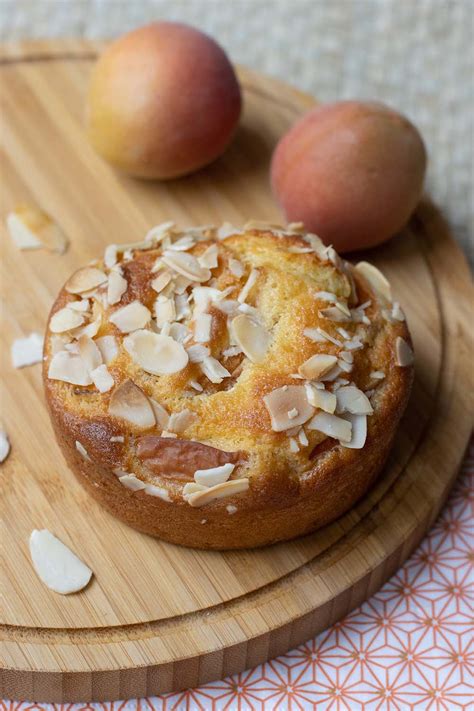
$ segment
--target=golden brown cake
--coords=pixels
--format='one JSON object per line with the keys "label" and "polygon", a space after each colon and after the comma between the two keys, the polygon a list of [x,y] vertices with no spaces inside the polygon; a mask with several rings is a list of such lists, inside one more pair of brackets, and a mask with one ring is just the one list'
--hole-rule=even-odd
{"label": "golden brown cake", "polygon": [[103,260],[74,272],[59,294],[50,314],[45,343],[44,380],[47,400],[58,441],[72,471],[92,495],[114,515],[137,529],[171,542],[193,547],[222,549],[259,546],[309,533],[340,516],[360,498],[381,470],[408,399],[413,376],[411,342],[402,310],[392,299],[389,283],[377,269],[364,261],[353,267],[298,224],[283,228],[253,222],[238,230],[229,225],[179,230],[170,222],[153,228],[142,243],[108,246]]}

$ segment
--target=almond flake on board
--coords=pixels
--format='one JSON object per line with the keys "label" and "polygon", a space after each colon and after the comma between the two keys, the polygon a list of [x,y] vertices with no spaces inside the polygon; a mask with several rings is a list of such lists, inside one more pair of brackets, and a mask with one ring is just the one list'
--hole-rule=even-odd
{"label": "almond flake on board", "polygon": [[212,244],[198,257],[198,261],[202,268],[215,269],[218,265],[218,248],[217,244]]}
{"label": "almond flake on board", "polygon": [[221,383],[224,378],[231,376],[230,372],[223,366],[221,364],[218,360],[211,356],[206,356],[200,364],[200,367],[204,375],[212,382],[217,384]]}
{"label": "almond flake on board", "polygon": [[192,281],[205,282],[209,280],[211,276],[211,273],[209,269],[201,266],[196,257],[185,252],[174,252],[169,250],[165,250],[161,258],[164,264],[179,274],[181,274]]}
{"label": "almond flake on board", "polygon": [[100,269],[93,267],[84,267],[74,273],[65,284],[65,289],[68,293],[75,294],[81,294],[92,290],[100,286],[106,282],[108,278],[106,274]]}
{"label": "almond flake on board", "polygon": [[337,404],[337,399],[335,394],[322,389],[317,389],[312,383],[308,383],[305,385],[308,402],[314,407],[330,414],[334,414]]}
{"label": "almond flake on board", "polygon": [[373,265],[365,261],[362,261],[355,265],[355,270],[363,276],[369,283],[376,293],[382,296],[387,301],[391,302],[392,298],[391,291],[391,287],[389,282],[382,272]]}
{"label": "almond flake on board", "polygon": [[67,307],[63,307],[51,316],[49,324],[49,330],[53,333],[61,333],[69,331],[82,325],[85,321],[84,316],[80,313]]}
{"label": "almond flake on board", "polygon": [[122,333],[129,333],[145,327],[151,319],[151,314],[148,308],[139,301],[136,300],[118,309],[109,317],[109,321],[115,325]]}
{"label": "almond flake on board", "polygon": [[373,409],[368,398],[360,389],[353,385],[340,387],[337,391],[337,410],[338,414],[348,412],[352,414],[362,414],[367,415],[373,413]]}
{"label": "almond flake on board", "polygon": [[406,341],[402,337],[397,337],[395,343],[395,355],[396,365],[400,367],[404,367],[412,365],[414,361],[414,355],[413,351]]}
{"label": "almond flake on board", "polygon": [[356,414],[346,413],[343,417],[350,422],[352,429],[350,442],[344,441],[340,442],[343,447],[354,449],[360,449],[364,447],[367,435],[367,416],[363,414]]}
{"label": "almond flake on board", "polygon": [[182,345],[169,336],[152,332],[147,330],[138,330],[124,338],[123,345],[125,349],[129,354],[134,362],[147,372],[156,375],[169,375],[181,371],[188,363],[189,358],[188,354]]}
{"label": "almond flake on board", "polygon": [[270,335],[264,326],[246,314],[242,314],[234,318],[231,324],[231,333],[235,342],[249,359],[255,363],[259,363],[263,361],[267,352],[270,339]]}
{"label": "almond flake on board", "polygon": [[75,442],[75,446],[80,455],[86,460],[90,462],[91,461],[92,461],[86,449],[82,444],[82,443],[76,440]]}
{"label": "almond flake on board", "polygon": [[29,543],[30,554],[34,569],[41,580],[48,588],[60,594],[68,594],[80,591],[88,584],[92,576],[92,570],[81,561],[76,554],[49,531],[44,529],[42,530],[33,530],[30,536]]}
{"label": "almond flake on board", "polygon": [[109,391],[114,385],[114,381],[112,376],[108,370],[106,364],[101,364],[101,365],[92,370],[90,374],[94,384],[97,389],[100,393],[104,393]]}
{"label": "almond flake on board", "polygon": [[64,254],[68,248],[69,240],[61,229],[52,219],[48,214],[33,205],[20,205],[7,215],[6,222],[7,228],[11,238],[20,250],[26,250],[44,248],[60,254]]}
{"label": "almond flake on board", "polygon": [[[305,423],[314,414],[314,408],[308,401],[304,385],[287,385],[276,389],[266,394],[263,398],[264,403],[270,416],[272,429],[277,432],[284,431]],[[294,409],[298,410],[298,415],[293,417],[289,417],[289,413]]]}
{"label": "almond flake on board", "polygon": [[85,363],[79,355],[64,350],[57,353],[52,357],[48,371],[48,377],[53,380],[58,380],[76,385],[87,386],[92,384],[90,373]]}
{"label": "almond flake on board", "polygon": [[108,409],[109,414],[129,422],[139,427],[146,429],[153,427],[156,421],[152,407],[147,396],[132,380],[128,379],[121,383],[113,392],[110,399]]}
{"label": "almond flake on board", "polygon": [[110,305],[114,305],[120,301],[124,293],[127,291],[128,285],[127,281],[118,270],[112,269],[109,274],[107,292],[107,300]]}
{"label": "almond flake on board", "polygon": [[198,491],[187,496],[187,502],[193,507],[200,507],[218,499],[238,494],[247,491],[249,487],[249,482],[247,478],[236,479],[225,482],[201,491]]}
{"label": "almond flake on board", "polygon": [[245,284],[244,285],[237,298],[237,300],[241,303],[245,302],[251,290],[255,284],[259,275],[259,271],[256,269],[252,269]]}
{"label": "almond flake on board", "polygon": [[39,333],[33,332],[30,335],[24,338],[15,339],[11,346],[11,358],[13,367],[20,368],[41,362],[43,358],[43,338]]}
{"label": "almond flake on board", "polygon": [[215,486],[223,483],[227,481],[235,468],[235,464],[230,463],[223,464],[225,465],[194,471],[194,479],[196,483],[202,486],[209,487]]}
{"label": "almond flake on board", "polygon": [[133,474],[126,474],[119,477],[119,482],[124,486],[129,489],[133,491],[138,491],[142,490],[146,488],[146,484],[139,479]]}
{"label": "almond flake on board", "polygon": [[337,357],[332,355],[324,354],[317,354],[312,356],[302,364],[299,366],[298,370],[299,374],[308,379],[318,379],[330,371],[337,362]]}
{"label": "almond flake on board", "polygon": [[3,463],[7,458],[10,452],[11,447],[7,433],[4,429],[0,428],[0,463]]}
{"label": "almond flake on board", "polygon": [[325,412],[319,412],[313,417],[307,425],[309,430],[316,430],[342,442],[350,442],[352,428],[351,423],[347,420]]}
{"label": "almond flake on board", "polygon": [[102,356],[103,360],[107,365],[113,360],[117,357],[119,350],[117,340],[114,336],[109,335],[107,336],[103,336],[98,338],[94,341],[98,348]]}

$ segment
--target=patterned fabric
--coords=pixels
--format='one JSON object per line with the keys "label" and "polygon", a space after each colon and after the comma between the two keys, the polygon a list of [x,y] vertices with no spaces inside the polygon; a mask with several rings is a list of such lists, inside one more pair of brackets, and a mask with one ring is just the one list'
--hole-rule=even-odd
{"label": "patterned fabric", "polygon": [[373,98],[386,102],[404,112],[419,126],[427,143],[430,160],[428,175],[428,191],[450,221],[454,234],[474,260],[474,215],[472,159],[474,76],[474,46],[472,39],[474,0],[0,0],[0,39],[71,37],[108,38],[150,21],[168,19],[190,23],[214,36],[226,49],[234,61],[278,77],[312,93],[324,102],[342,98]]}
{"label": "patterned fabric", "polygon": [[34,704],[9,701],[0,702],[0,711],[85,711],[91,709],[95,711],[311,711],[457,711],[473,709],[474,638],[472,621],[474,590],[474,532],[472,523],[474,511],[474,439],[467,453],[461,474],[445,508],[435,525],[416,551],[400,570],[377,594],[345,618],[314,639],[285,655],[253,669],[224,680],[208,684],[202,688],[145,699],[101,704]]}

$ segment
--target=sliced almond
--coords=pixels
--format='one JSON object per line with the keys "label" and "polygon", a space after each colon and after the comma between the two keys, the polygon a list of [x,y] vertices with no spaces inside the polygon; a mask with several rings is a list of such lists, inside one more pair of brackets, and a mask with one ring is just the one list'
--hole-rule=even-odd
{"label": "sliced almond", "polygon": [[414,354],[411,348],[405,340],[401,337],[397,337],[395,343],[395,357],[396,365],[400,367],[404,367],[412,365],[414,361]]}
{"label": "sliced almond", "polygon": [[316,388],[313,384],[307,383],[305,387],[309,403],[314,407],[328,413],[333,414],[335,411],[337,403],[337,399],[335,394],[328,391]]}
{"label": "sliced almond", "polygon": [[77,450],[81,455],[84,459],[90,462],[92,460],[91,459],[86,449],[82,444],[82,443],[76,440],[75,442],[75,446]]}
{"label": "sliced almond", "polygon": [[187,408],[177,413],[173,413],[169,418],[169,422],[167,428],[170,432],[177,433],[182,433],[195,422],[198,418],[197,414]]}
{"label": "sliced almond", "polygon": [[117,263],[118,255],[118,250],[116,244],[110,244],[105,248],[104,255],[104,263],[105,267],[109,269],[113,267]]}
{"label": "sliced almond", "polygon": [[78,340],[79,353],[88,370],[91,371],[99,367],[103,361],[101,352],[95,342],[87,336],[83,335]]}
{"label": "sliced almond", "polygon": [[59,254],[63,254],[67,249],[69,241],[64,233],[48,214],[33,205],[21,205],[8,215],[6,219],[7,228],[11,237],[20,250],[36,249],[44,247]]}
{"label": "sliced almond", "polygon": [[189,361],[193,363],[202,363],[206,358],[210,356],[210,349],[203,345],[198,344],[190,346],[186,349],[189,359]]}
{"label": "sliced almond", "polygon": [[107,365],[113,360],[117,357],[119,351],[118,346],[117,339],[113,336],[103,336],[94,340],[102,356],[103,360]]}
{"label": "sliced almond", "polygon": [[352,429],[351,438],[349,442],[341,441],[341,446],[352,449],[360,449],[364,447],[367,435],[367,416],[363,414],[352,414],[348,413],[343,416],[350,422]]}
{"label": "sliced almond", "polygon": [[223,366],[221,364],[218,360],[211,356],[206,356],[200,364],[200,367],[202,371],[211,382],[216,383],[221,383],[224,378],[231,376],[230,372]]}
{"label": "sliced almond", "polygon": [[185,252],[174,252],[169,250],[165,250],[162,257],[162,260],[164,264],[179,274],[181,274],[192,281],[205,282],[209,280],[211,276],[211,273],[209,269],[201,266],[196,258],[192,255]]}
{"label": "sliced almond", "polygon": [[124,419],[133,424],[145,429],[155,426],[155,416],[149,400],[145,393],[132,381],[129,379],[121,383],[113,392],[109,403],[108,412],[112,415],[119,418]]}
{"label": "sliced almond", "polygon": [[370,374],[370,378],[372,379],[379,380],[383,380],[385,377],[385,373],[381,371],[372,371]]}
{"label": "sliced almond", "polygon": [[393,304],[391,314],[392,318],[396,320],[401,322],[405,321],[405,316],[403,311],[401,308],[399,303],[395,301]]}
{"label": "sliced almond", "polygon": [[245,274],[245,268],[243,264],[238,260],[231,257],[228,262],[230,272],[239,279]]}
{"label": "sliced almond", "polygon": [[120,301],[124,293],[127,291],[128,285],[127,281],[118,270],[112,269],[109,274],[108,279],[107,300],[110,305],[114,305]]}
{"label": "sliced almond", "polygon": [[218,265],[218,248],[217,244],[212,244],[198,257],[198,261],[201,267],[209,269],[215,269]]}
{"label": "sliced almond", "polygon": [[343,413],[348,412],[352,414],[373,414],[373,409],[369,400],[362,390],[355,386],[349,385],[348,386],[340,387],[337,391],[337,413]]}
{"label": "sliced almond", "polygon": [[249,486],[249,481],[245,478],[241,479],[237,479],[225,482],[198,492],[190,494],[187,498],[187,502],[193,507],[200,507],[218,499],[238,494],[248,490]]}
{"label": "sliced almond", "polygon": [[270,340],[270,336],[265,327],[246,314],[241,314],[232,320],[231,327],[233,338],[236,343],[250,360],[256,364],[264,360]]}
{"label": "sliced almond", "polygon": [[7,458],[11,449],[9,439],[6,431],[0,428],[0,463],[3,463]]}
{"label": "sliced almond", "polygon": [[[288,385],[276,389],[266,394],[263,398],[264,403],[270,416],[272,429],[277,432],[285,431],[298,425],[304,424],[314,414],[314,408],[308,401],[305,388],[304,386]],[[290,418],[288,413],[294,409],[297,409],[298,415]]]}
{"label": "sliced almond", "polygon": [[130,355],[133,361],[147,372],[156,375],[169,375],[180,371],[186,367],[189,359],[188,354],[182,345],[169,336],[158,334],[145,330],[138,330],[126,337],[123,342],[124,347]]}
{"label": "sliced almond", "polygon": [[337,362],[337,357],[329,354],[316,354],[304,362],[298,369],[299,374],[308,379],[318,379],[330,371]]}
{"label": "sliced almond", "polygon": [[[180,238],[168,245],[166,245],[166,249],[177,251],[186,251],[193,247],[196,243],[192,236],[188,235],[184,235],[184,236]],[[162,246],[165,246],[164,242]]]}
{"label": "sliced almond", "polygon": [[145,487],[145,494],[159,498],[165,501],[170,502],[171,498],[169,493],[167,489],[151,484],[147,484]]}
{"label": "sliced almond", "polygon": [[290,450],[292,453],[296,453],[300,451],[300,449],[299,445],[296,440],[291,437],[290,440]]}
{"label": "sliced almond", "polygon": [[194,323],[194,340],[198,343],[205,343],[209,342],[211,338],[212,324],[212,315],[205,313],[199,313],[195,316]]}
{"label": "sliced almond", "polygon": [[239,230],[232,225],[232,224],[228,222],[224,222],[216,231],[216,235],[219,240],[223,240],[232,235],[239,233]]}
{"label": "sliced almond", "polygon": [[91,377],[96,388],[102,393],[108,392],[114,385],[114,381],[112,376],[108,370],[106,364],[102,364],[91,371]]}
{"label": "sliced almond", "polygon": [[65,288],[68,293],[75,294],[81,294],[93,290],[107,281],[107,275],[100,269],[93,267],[84,267],[73,274],[66,283]]}
{"label": "sliced almond", "polygon": [[48,377],[53,380],[58,380],[76,385],[86,386],[92,384],[92,381],[89,370],[80,356],[76,354],[65,351],[60,351],[52,357],[48,371]]}
{"label": "sliced almond", "polygon": [[166,323],[174,321],[176,314],[175,299],[164,297],[161,293],[156,300],[154,306],[156,320],[158,327],[162,327]]}
{"label": "sliced almond", "polygon": [[152,398],[148,398],[152,407],[158,426],[163,430],[169,429],[168,428],[170,417],[168,412],[165,407]]}
{"label": "sliced almond", "polygon": [[350,312],[348,316],[342,309],[341,309],[337,305],[323,309],[318,312],[320,316],[326,319],[337,322],[347,322],[351,320]]}
{"label": "sliced almond", "polygon": [[304,328],[303,335],[315,342],[321,342],[328,341],[332,343],[337,346],[342,347],[343,343],[338,339],[332,336],[321,328],[317,327],[315,328]]}
{"label": "sliced almond", "polygon": [[212,487],[227,481],[235,468],[235,464],[228,463],[221,466],[214,467],[207,469],[196,470],[194,473],[194,479],[197,484],[207,487]]}
{"label": "sliced almond", "polygon": [[145,236],[145,242],[148,243],[157,244],[170,234],[174,227],[175,227],[175,223],[172,221],[166,221],[159,224],[150,229]]}
{"label": "sliced almond", "polygon": [[81,313],[88,313],[90,310],[90,299],[81,298],[80,300],[68,302],[67,306],[68,308]]}
{"label": "sliced almond", "polygon": [[247,280],[237,298],[237,300],[241,303],[245,302],[251,290],[255,284],[257,280],[259,273],[257,269],[252,269]]}
{"label": "sliced almond", "polygon": [[71,330],[80,326],[84,323],[84,316],[80,313],[67,307],[64,307],[54,313],[51,317],[49,324],[49,328],[52,333],[62,333]]}
{"label": "sliced almond", "polygon": [[319,291],[314,294],[315,298],[319,300],[330,302],[336,302],[338,297],[334,293],[325,291]]}
{"label": "sliced almond", "polygon": [[183,498],[187,499],[187,497],[198,492],[205,491],[209,488],[205,486],[198,484],[194,482],[190,482],[185,484],[182,490]]}
{"label": "sliced almond", "polygon": [[159,294],[170,282],[172,277],[171,273],[167,271],[163,271],[161,274],[151,281],[151,287]]}
{"label": "sliced almond", "polygon": [[151,318],[151,314],[148,308],[143,305],[140,301],[136,300],[117,310],[109,317],[110,322],[117,326],[122,333],[129,333],[145,327]]}
{"label": "sliced almond", "polygon": [[90,581],[93,571],[87,566],[62,542],[47,530],[33,530],[30,536],[29,543],[30,553],[34,569],[41,580],[49,589],[61,594],[68,594],[76,592],[84,588]]}
{"label": "sliced almond", "polygon": [[310,430],[316,430],[325,434],[342,442],[350,442],[352,428],[351,423],[347,420],[325,412],[320,412],[315,415],[308,424],[307,427]]}
{"label": "sliced almond", "polygon": [[38,333],[34,332],[24,338],[17,339],[12,343],[11,350],[11,357],[12,363],[15,368],[20,368],[41,362],[43,358],[43,337]]}
{"label": "sliced almond", "polygon": [[119,482],[124,486],[129,489],[133,491],[138,491],[142,490],[146,488],[146,484],[139,479],[133,474],[126,474],[119,477]]}
{"label": "sliced almond", "polygon": [[381,295],[385,300],[390,302],[392,299],[390,283],[378,268],[368,262],[362,261],[355,265],[355,269],[367,280],[377,294]]}

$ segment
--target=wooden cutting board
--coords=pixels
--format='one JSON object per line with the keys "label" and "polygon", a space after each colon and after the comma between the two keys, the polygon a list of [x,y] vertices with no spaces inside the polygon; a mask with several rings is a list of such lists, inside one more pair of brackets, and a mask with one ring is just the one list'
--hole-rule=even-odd
{"label": "wooden cutting board", "polygon": [[[389,462],[378,484],[353,510],[333,524],[307,538],[261,550],[218,553],[182,549],[143,535],[114,520],[86,495],[69,472],[56,445],[44,405],[39,366],[14,371],[8,351],[13,340],[34,330],[42,331],[55,294],[71,271],[102,254],[105,244],[139,239],[152,225],[171,218],[183,225],[227,221],[238,225],[250,218],[278,220],[280,215],[269,190],[268,169],[271,152],[279,136],[314,100],[282,83],[247,70],[239,70],[246,106],[238,136],[223,158],[194,176],[161,184],[136,181],[116,174],[89,148],[83,132],[84,91],[98,46],[77,41],[4,46],[0,59],[2,164],[1,220],[17,203],[34,201],[54,216],[72,241],[65,256],[40,251],[19,253],[2,227],[2,376],[1,416],[12,441],[12,453],[0,470],[3,556],[0,632],[2,656],[1,695],[35,701],[96,701],[150,695],[197,685],[256,665],[295,646],[329,626],[377,590],[409,554],[434,519],[456,475],[470,433],[472,376],[467,333],[471,287],[465,261],[437,210],[427,202],[421,205],[409,228],[389,244],[370,253],[370,258],[386,272],[409,318],[417,356],[415,387]],[[93,581],[85,591],[66,598],[45,589],[34,573],[28,556],[28,537],[33,528],[48,528],[80,554],[94,571]]]}

